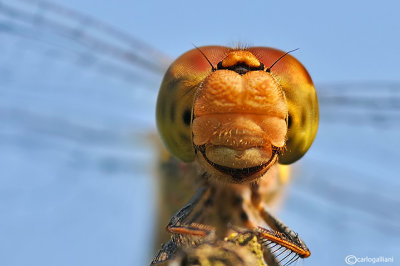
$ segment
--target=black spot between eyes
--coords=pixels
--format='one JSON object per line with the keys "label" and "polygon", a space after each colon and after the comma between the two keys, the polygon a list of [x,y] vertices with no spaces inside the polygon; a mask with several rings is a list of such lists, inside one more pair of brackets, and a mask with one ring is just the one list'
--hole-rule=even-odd
{"label": "black spot between eyes", "polygon": [[188,109],[186,109],[183,113],[183,114],[182,118],[185,125],[189,126],[191,121],[191,111]]}

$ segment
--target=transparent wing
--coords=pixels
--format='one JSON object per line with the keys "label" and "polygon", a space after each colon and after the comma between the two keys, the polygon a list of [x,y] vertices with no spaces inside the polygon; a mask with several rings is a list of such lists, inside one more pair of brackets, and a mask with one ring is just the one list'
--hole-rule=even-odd
{"label": "transparent wing", "polygon": [[154,110],[157,88],[167,65],[163,63],[162,56],[145,44],[136,41],[94,20],[46,2],[24,1],[1,1],[0,6],[0,142],[1,177],[0,182],[0,207],[1,211],[0,232],[1,265],[83,265],[143,265],[150,261],[152,238],[149,233],[153,229],[152,198],[148,196],[154,194],[149,175],[155,163],[150,144],[154,131]]}
{"label": "transparent wing", "polygon": [[387,128],[398,127],[400,120],[400,84],[393,82],[383,82],[364,82],[341,84],[321,85],[318,92],[319,101],[321,106],[321,119],[323,123],[339,123],[356,126],[367,125],[377,128]]}
{"label": "transparent wing", "polygon": [[[149,132],[154,132],[154,110],[157,88],[170,59],[155,48],[102,22],[56,4],[40,1],[0,1],[0,109],[1,123],[0,130],[2,173],[0,181],[0,208],[3,214],[0,224],[0,248],[9,257],[0,258],[0,264],[27,264],[26,260],[43,262],[44,257],[48,265],[73,265],[87,260],[92,264],[126,265],[147,263],[150,259],[152,237],[148,234],[153,228],[152,197],[154,189],[148,176],[155,164]],[[395,209],[400,203],[397,159],[399,155],[399,83],[373,83],[335,84],[317,86],[321,109],[321,124],[316,141],[309,153],[295,168],[295,176],[280,217],[299,232],[312,251],[312,259],[306,262],[311,265],[339,265],[348,254],[377,256],[395,254],[396,240],[400,237],[399,216]],[[16,254],[29,254],[34,257],[20,256]]]}

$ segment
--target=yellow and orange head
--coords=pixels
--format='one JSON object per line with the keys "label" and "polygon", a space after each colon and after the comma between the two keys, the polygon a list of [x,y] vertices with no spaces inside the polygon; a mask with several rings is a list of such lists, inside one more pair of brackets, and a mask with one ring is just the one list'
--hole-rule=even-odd
{"label": "yellow and orange head", "polygon": [[276,161],[285,164],[290,164],[303,156],[311,145],[316,134],[318,125],[318,102],[312,80],[303,66],[293,57],[288,55],[281,59],[272,69],[268,69],[284,52],[272,48],[256,47],[244,49],[234,49],[218,46],[208,46],[188,51],[176,60],[169,68],[162,83],[157,102],[157,123],[162,139],[171,153],[186,162],[197,160],[209,174],[219,181],[241,183],[254,181],[263,176]]}

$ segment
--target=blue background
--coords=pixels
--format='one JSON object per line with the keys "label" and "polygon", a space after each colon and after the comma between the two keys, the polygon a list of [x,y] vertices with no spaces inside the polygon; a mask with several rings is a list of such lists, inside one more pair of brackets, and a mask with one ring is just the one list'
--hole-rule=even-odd
{"label": "blue background", "polygon": [[[162,71],[151,73],[134,62],[132,69],[119,58],[113,59],[105,56],[105,52],[97,47],[81,45],[78,37],[95,31],[89,22],[68,19],[33,1],[1,1],[0,6],[0,221],[0,265],[147,265],[152,255],[157,193],[154,109],[157,90],[162,77]],[[400,217],[397,211],[400,202],[398,173],[399,143],[400,36],[399,1],[250,1],[137,1],[73,0],[55,2],[106,23],[143,41],[160,51],[170,60],[195,46],[215,44],[234,46],[238,44],[276,47],[285,50],[300,48],[294,55],[307,67],[316,85],[321,104],[321,126],[314,145],[304,159],[294,165],[294,175],[278,215],[301,235],[313,252],[303,265],[345,265],[344,259],[348,254],[360,257],[394,256],[397,262]],[[77,34],[70,36],[60,29],[48,30],[49,22],[22,22],[7,15],[1,4],[22,9],[27,13],[64,23]],[[125,45],[124,49],[143,55],[162,69],[166,68],[165,62],[145,49]],[[343,101],[328,101],[330,95],[343,97],[351,103],[343,106]],[[98,39],[115,42],[109,35],[100,32]],[[110,64],[120,66],[124,71],[109,68]]]}

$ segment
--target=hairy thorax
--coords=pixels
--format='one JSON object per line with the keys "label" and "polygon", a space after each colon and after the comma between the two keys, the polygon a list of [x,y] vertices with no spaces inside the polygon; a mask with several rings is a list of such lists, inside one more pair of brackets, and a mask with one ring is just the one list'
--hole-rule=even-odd
{"label": "hairy thorax", "polygon": [[265,204],[273,208],[278,208],[284,194],[282,192],[285,182],[282,178],[278,169],[278,165],[274,164],[269,170],[256,184],[225,184],[213,183],[209,184],[208,194],[202,200],[194,211],[192,216],[187,220],[193,219],[197,223],[206,224],[214,227],[219,239],[221,239],[232,231],[231,225],[247,228],[252,228],[256,226],[267,226],[260,216],[253,197],[255,192],[260,195],[259,202]]}

